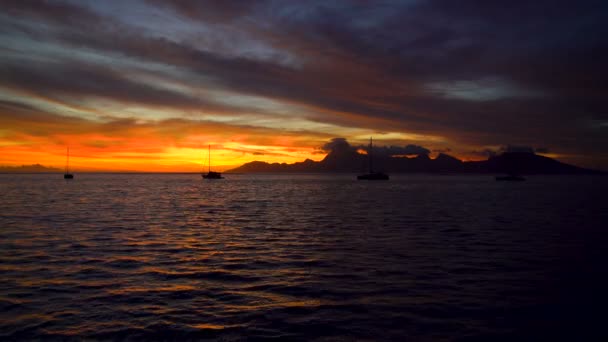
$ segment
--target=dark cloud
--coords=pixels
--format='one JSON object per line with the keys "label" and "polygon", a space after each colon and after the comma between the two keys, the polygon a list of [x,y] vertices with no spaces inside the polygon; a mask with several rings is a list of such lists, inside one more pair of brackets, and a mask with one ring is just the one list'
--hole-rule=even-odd
{"label": "dark cloud", "polygon": [[477,151],[473,151],[469,154],[484,157],[489,157],[497,155],[503,153],[507,152],[514,153],[549,153],[548,149],[543,147],[535,148],[530,146],[514,145],[504,145],[497,149],[485,149]]}
{"label": "dark cloud", "polygon": [[534,148],[529,146],[524,146],[506,145],[508,146],[503,146],[501,149],[502,152],[517,153],[534,153]]}
{"label": "dark cloud", "polygon": [[[376,144],[373,147],[373,153],[377,155],[393,156],[398,155],[428,155],[431,151],[421,146],[412,144],[405,146],[380,146]],[[333,138],[331,141],[323,145],[320,149],[326,152],[351,152],[357,150],[362,150],[369,151],[369,145],[352,146],[345,138]]]}
{"label": "dark cloud", "polygon": [[540,147],[538,148],[536,148],[535,151],[536,153],[545,154],[550,153],[550,150],[548,148]]}
{"label": "dark cloud", "polygon": [[499,153],[499,151],[492,149],[485,149],[481,150],[475,150],[468,153],[474,156],[487,158],[495,156]]}
{"label": "dark cloud", "polygon": [[232,1],[220,1],[198,0],[174,0],[170,1],[160,0],[146,0],[151,4],[171,9],[177,13],[192,19],[215,23],[223,23],[249,15],[254,6],[263,2],[261,1],[246,0]]}
{"label": "dark cloud", "polygon": [[[0,74],[3,78],[1,82],[4,87],[21,92],[60,102],[77,102],[86,98],[101,98],[124,103],[136,104],[147,107],[160,107],[212,113],[237,114],[241,113],[256,114],[260,113],[259,109],[221,103],[201,95],[197,96],[164,88],[162,84],[155,84],[148,81],[141,81],[131,78],[120,69],[78,61],[66,61],[66,63],[48,62],[34,65],[12,64],[0,64]],[[267,116],[273,113],[262,113]]]}
{"label": "dark cloud", "polygon": [[[400,155],[428,155],[431,151],[428,149],[418,145],[411,144],[404,146],[378,146],[374,145],[373,149],[373,153],[377,155],[395,156]],[[360,146],[361,149],[369,150],[369,146]]]}
{"label": "dark cloud", "polygon": [[154,105],[159,105],[196,108],[205,105],[204,101],[178,93],[157,88],[150,84],[134,82],[124,77],[118,71],[85,64],[71,63],[69,65],[56,63],[42,63],[37,65],[0,65],[0,73],[3,78],[3,86],[10,88],[50,97],[57,96],[63,96],[80,98],[84,96],[102,97],[122,102],[143,103]]}
{"label": "dark cloud", "polygon": [[332,138],[331,141],[325,144],[321,147],[322,150],[326,152],[337,152],[354,151],[355,147],[351,146],[345,138]]}
{"label": "dark cloud", "polygon": [[[304,130],[298,130],[290,131],[282,130],[278,132],[270,128],[222,123],[202,120],[182,119],[144,120],[137,118],[126,118],[106,117],[101,120],[88,119],[49,112],[33,106],[18,104],[8,101],[0,101],[0,127],[9,127],[22,135],[46,137],[72,135],[98,135],[108,138],[146,138],[164,140],[176,146],[195,148],[200,148],[200,141],[196,140],[184,141],[191,135],[197,136],[202,135],[212,136],[216,135],[233,136],[245,136],[241,141],[247,144],[253,144],[260,143],[270,145],[274,144],[274,139],[280,139],[285,137],[298,138],[303,135],[325,139],[326,135]],[[249,153],[261,152],[273,156],[273,152],[242,148],[234,151]],[[221,147],[225,149],[231,148]]]}
{"label": "dark cloud", "polygon": [[104,17],[86,8],[73,4],[56,1],[42,1],[30,0],[26,1],[14,0],[2,0],[2,6],[3,12],[11,16],[24,17],[28,17],[45,22],[62,26],[70,26],[75,28],[96,27],[104,26],[106,23]]}
{"label": "dark cloud", "polygon": [[502,146],[500,149],[501,152],[511,152],[532,153],[540,153],[544,154],[549,153],[549,149],[544,147],[539,147],[535,148],[530,146],[523,146],[505,145],[507,146]]}

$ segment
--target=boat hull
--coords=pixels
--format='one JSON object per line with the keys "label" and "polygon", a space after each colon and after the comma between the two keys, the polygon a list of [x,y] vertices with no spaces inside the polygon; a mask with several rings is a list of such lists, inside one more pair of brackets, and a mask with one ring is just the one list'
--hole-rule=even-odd
{"label": "boat hull", "polygon": [[203,179],[223,179],[224,177],[218,172],[214,172],[210,171],[209,173],[205,174],[202,175]]}
{"label": "boat hull", "polygon": [[387,174],[381,173],[371,173],[369,174],[361,175],[357,176],[357,179],[360,180],[389,180],[389,176]]}
{"label": "boat hull", "polygon": [[64,174],[64,179],[73,179],[74,177],[74,175],[72,174]]}

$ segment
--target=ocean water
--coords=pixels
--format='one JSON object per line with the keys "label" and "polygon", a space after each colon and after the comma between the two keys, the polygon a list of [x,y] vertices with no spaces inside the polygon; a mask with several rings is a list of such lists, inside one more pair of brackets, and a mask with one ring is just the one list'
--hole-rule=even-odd
{"label": "ocean water", "polygon": [[79,174],[70,182],[56,174],[0,176],[0,340],[271,340],[510,340],[593,340],[605,338],[608,206],[606,177],[569,176],[533,177],[522,183],[496,182],[492,176],[450,176],[394,175],[389,182],[354,181],[354,175],[229,175],[222,181],[203,180],[197,174]]}

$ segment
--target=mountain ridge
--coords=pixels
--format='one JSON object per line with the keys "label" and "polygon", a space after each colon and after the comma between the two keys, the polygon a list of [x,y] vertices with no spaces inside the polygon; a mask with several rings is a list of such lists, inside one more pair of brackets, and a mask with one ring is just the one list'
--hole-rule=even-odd
{"label": "mountain ridge", "polygon": [[[420,154],[415,157],[376,156],[373,158],[374,170],[395,173],[452,173],[456,174],[477,173],[506,173],[529,174],[607,174],[603,171],[587,169],[564,163],[551,158],[539,155],[532,152],[505,152],[481,161],[463,161],[450,155],[441,152],[434,160],[426,154]],[[250,162],[236,168],[224,172],[229,173],[344,173],[367,172],[369,160],[367,155],[357,153],[354,149],[336,149],[329,152],[323,160],[317,162],[309,159],[291,164],[281,163],[270,163],[259,161]]]}
{"label": "mountain ridge", "polygon": [[58,168],[52,167],[47,167],[40,164],[31,164],[33,165],[10,166],[0,166],[0,173],[55,173],[62,172],[62,170]]}

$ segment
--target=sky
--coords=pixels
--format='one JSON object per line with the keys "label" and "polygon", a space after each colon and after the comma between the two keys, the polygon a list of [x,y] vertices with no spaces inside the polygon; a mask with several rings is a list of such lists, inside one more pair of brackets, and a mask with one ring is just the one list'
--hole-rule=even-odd
{"label": "sky", "polygon": [[435,154],[443,152],[465,160],[479,160],[508,146],[521,146],[578,166],[608,170],[608,1],[484,1],[480,0],[322,1],[194,1],[137,0],[0,1],[0,167],[39,163],[51,167],[63,167],[68,145],[72,169],[83,171],[197,171],[207,167],[207,149],[211,146],[213,167],[221,171],[254,160],[291,163],[307,159],[320,160],[328,153],[323,147],[334,138],[343,138],[354,145],[364,145],[372,135],[376,144],[398,147],[418,146]]}

